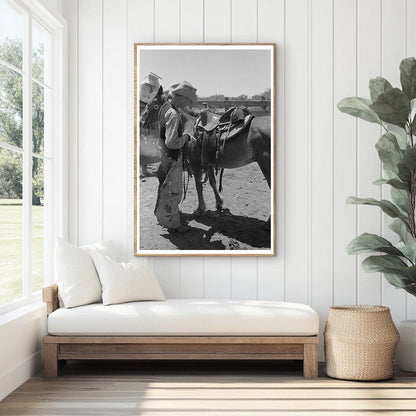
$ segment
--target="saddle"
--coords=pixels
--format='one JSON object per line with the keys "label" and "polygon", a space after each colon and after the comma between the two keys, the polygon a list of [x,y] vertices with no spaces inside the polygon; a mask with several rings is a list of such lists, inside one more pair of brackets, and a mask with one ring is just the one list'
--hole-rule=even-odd
{"label": "saddle", "polygon": [[202,143],[201,163],[205,170],[208,165],[215,165],[218,172],[218,163],[220,158],[224,153],[225,143],[247,128],[255,116],[245,107],[233,107],[220,116],[212,112],[211,110],[207,109],[202,110],[196,125],[197,131]]}

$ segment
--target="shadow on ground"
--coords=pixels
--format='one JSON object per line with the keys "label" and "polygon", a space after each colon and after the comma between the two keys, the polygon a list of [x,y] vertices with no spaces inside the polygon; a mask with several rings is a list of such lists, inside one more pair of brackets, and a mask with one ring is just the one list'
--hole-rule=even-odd
{"label": "shadow on ground", "polygon": [[202,216],[196,217],[189,214],[183,214],[182,218],[192,229],[183,234],[174,232],[163,234],[162,237],[166,238],[180,250],[233,250],[256,249],[266,249],[271,247],[271,233],[269,228],[267,222],[254,218],[249,218],[244,216],[232,214],[228,209],[220,211],[208,211]]}

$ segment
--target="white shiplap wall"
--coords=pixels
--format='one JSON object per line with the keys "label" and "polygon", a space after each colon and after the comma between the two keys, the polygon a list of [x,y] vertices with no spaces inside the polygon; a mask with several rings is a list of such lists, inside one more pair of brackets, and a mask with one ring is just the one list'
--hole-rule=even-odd
{"label": "white shiplap wall", "polygon": [[101,239],[114,239],[119,259],[130,259],[133,251],[133,42],[272,42],[277,44],[277,258],[157,258],[152,261],[167,297],[201,298],[275,299],[310,303],[319,312],[323,325],[331,304],[382,303],[391,306],[395,320],[416,317],[416,300],[384,283],[378,274],[370,275],[360,271],[359,259],[346,254],[345,245],[360,232],[386,232],[381,214],[375,209],[345,205],[347,195],[381,196],[381,191],[370,183],[380,175],[380,167],[374,147],[380,131],[376,126],[360,122],[337,111],[335,105],[341,98],[358,94],[368,97],[367,86],[369,78],[381,74],[397,85],[399,81],[398,64],[402,57],[416,54],[416,29],[410,17],[416,13],[416,2],[412,0],[118,0],[62,0],[62,10],[69,23],[70,83],[70,138],[69,151],[70,179],[70,238],[79,245]]}

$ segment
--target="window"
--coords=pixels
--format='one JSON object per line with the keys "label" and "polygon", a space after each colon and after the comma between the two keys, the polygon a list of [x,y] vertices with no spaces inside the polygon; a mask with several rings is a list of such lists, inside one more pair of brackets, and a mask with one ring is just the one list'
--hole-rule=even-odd
{"label": "window", "polygon": [[52,281],[52,242],[63,228],[62,220],[63,214],[57,209],[63,205],[57,198],[62,194],[63,161],[62,157],[63,137],[63,63],[63,42],[65,24],[50,15],[30,0],[0,0],[0,313],[34,299],[44,284]]}

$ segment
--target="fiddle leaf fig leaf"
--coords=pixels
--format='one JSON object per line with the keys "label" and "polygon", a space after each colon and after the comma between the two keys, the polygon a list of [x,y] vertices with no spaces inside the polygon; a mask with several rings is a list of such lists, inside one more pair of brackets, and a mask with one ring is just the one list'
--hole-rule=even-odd
{"label": "fiddle leaf fig leaf", "polygon": [[337,107],[340,111],[345,113],[362,119],[370,122],[375,123],[382,125],[380,118],[374,110],[370,108],[371,101],[363,98],[357,97],[347,97],[338,103]]}
{"label": "fiddle leaf fig leaf", "polygon": [[407,192],[409,191],[409,184],[400,180],[401,179],[387,179],[381,178],[374,181],[373,184],[378,186],[382,186],[386,184],[387,184],[391,186],[396,189],[403,190]]}
{"label": "fiddle leaf fig leaf", "polygon": [[409,184],[400,180],[396,179],[389,179],[387,182],[387,184],[391,185],[393,188],[401,190],[409,191]]}
{"label": "fiddle leaf fig leaf", "polygon": [[407,242],[408,243],[400,242],[395,246],[399,250],[414,264],[416,263],[416,239],[412,239]]}
{"label": "fiddle leaf fig leaf", "polygon": [[403,273],[403,269],[407,268],[406,263],[398,257],[394,255],[386,254],[387,255],[373,256],[369,256],[361,263],[364,270],[368,272],[383,272],[387,269],[392,272],[397,272],[401,274]]}
{"label": "fiddle leaf fig leaf", "polygon": [[399,218],[395,218],[390,222],[389,227],[392,231],[398,235],[401,241],[406,242],[408,238],[408,234],[409,230],[407,224],[400,219]]}
{"label": "fiddle leaf fig leaf", "polygon": [[403,256],[403,253],[399,249],[395,247],[387,240],[382,237],[378,236],[374,234],[364,233],[357,237],[348,244],[347,249],[348,255],[357,254],[367,252],[371,252],[376,251],[399,256]]}
{"label": "fiddle leaf fig leaf", "polygon": [[412,123],[414,122],[416,114],[416,98],[415,98],[410,101],[410,113],[408,117],[409,121],[412,121]]}
{"label": "fiddle leaf fig leaf", "polygon": [[353,204],[360,204],[364,205],[377,206],[381,208],[387,215],[393,218],[399,218],[406,219],[400,212],[398,207],[391,202],[387,200],[381,200],[379,201],[372,198],[360,198],[351,196],[347,199],[346,203]]}
{"label": "fiddle leaf fig leaf", "polygon": [[416,167],[416,146],[415,146],[406,150],[404,156],[404,163],[407,168],[412,172],[415,171]]}
{"label": "fiddle leaf fig leaf", "polygon": [[403,92],[405,93],[410,100],[416,97],[416,59],[413,57],[407,58],[402,60],[400,64],[400,80],[402,87]]}
{"label": "fiddle leaf fig leaf", "polygon": [[383,163],[383,169],[386,175],[389,179],[397,179],[401,180],[397,172],[398,168],[396,167],[394,171],[390,169],[385,165]]}
{"label": "fiddle leaf fig leaf", "polygon": [[393,285],[400,288],[404,288],[409,285],[415,282],[416,276],[416,266],[409,266],[397,256],[386,254],[387,255],[375,256],[371,256],[365,259],[362,263],[363,269],[367,272],[379,272],[383,273],[387,280]]}
{"label": "fiddle leaf fig leaf", "polygon": [[404,290],[405,290],[410,294],[414,296],[416,296],[416,283],[413,283],[409,285],[404,288]]}
{"label": "fiddle leaf fig leaf", "polygon": [[407,192],[393,188],[391,190],[391,196],[393,201],[401,210],[407,214],[408,214],[409,206],[409,202]]}
{"label": "fiddle leaf fig leaf", "polygon": [[377,77],[369,81],[369,85],[371,100],[373,102],[377,101],[378,97],[383,93],[387,92],[394,88],[392,86],[387,80],[382,77]]}
{"label": "fiddle leaf fig leaf", "polygon": [[402,160],[397,166],[399,172],[398,173],[399,178],[404,182],[408,183],[410,187],[411,181],[411,172],[405,164],[404,160],[403,162]]}
{"label": "fiddle leaf fig leaf", "polygon": [[397,88],[394,88],[386,93],[382,93],[375,102],[370,105],[370,108],[375,111],[381,120],[404,128],[407,121],[410,108],[410,101],[406,94]]}
{"label": "fiddle leaf fig leaf", "polygon": [[405,149],[409,148],[409,144],[406,133],[402,130],[394,132],[395,137],[396,135],[397,142],[401,150],[407,150]]}
{"label": "fiddle leaf fig leaf", "polygon": [[404,289],[408,286],[412,284],[411,280],[405,277],[400,275],[393,272],[388,273],[384,272],[383,274],[387,281],[392,285],[398,288],[402,288]]}
{"label": "fiddle leaf fig leaf", "polygon": [[414,137],[416,134],[416,98],[415,98],[411,100],[410,107],[409,121],[411,122],[412,134]]}
{"label": "fiddle leaf fig leaf", "polygon": [[387,184],[388,180],[388,179],[387,179],[382,178],[378,179],[374,181],[373,180],[373,184],[377,186],[381,186]]}
{"label": "fiddle leaf fig leaf", "polygon": [[416,282],[416,266],[408,266],[404,271],[405,275],[413,282]]}
{"label": "fiddle leaf fig leaf", "polygon": [[412,124],[411,122],[412,132],[412,136],[416,136],[416,115],[413,119]]}
{"label": "fiddle leaf fig leaf", "polygon": [[398,169],[397,165],[402,161],[403,156],[403,152],[400,148],[398,144],[396,136],[393,133],[389,132],[381,136],[375,146],[378,153],[380,159],[383,163],[383,165],[389,168],[392,172],[398,173]]}

